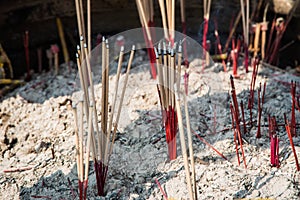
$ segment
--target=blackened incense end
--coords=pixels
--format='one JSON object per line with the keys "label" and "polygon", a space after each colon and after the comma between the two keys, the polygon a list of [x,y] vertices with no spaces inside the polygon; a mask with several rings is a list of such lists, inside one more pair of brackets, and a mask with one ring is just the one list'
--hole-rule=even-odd
{"label": "blackened incense end", "polygon": [[154,49],[154,50],[156,58],[157,60],[159,57],[158,52],[155,46]]}
{"label": "blackened incense end", "polygon": [[161,55],[161,43],[158,43],[158,55]]}
{"label": "blackened incense end", "polygon": [[132,45],[132,51],[135,51],[135,45]]}

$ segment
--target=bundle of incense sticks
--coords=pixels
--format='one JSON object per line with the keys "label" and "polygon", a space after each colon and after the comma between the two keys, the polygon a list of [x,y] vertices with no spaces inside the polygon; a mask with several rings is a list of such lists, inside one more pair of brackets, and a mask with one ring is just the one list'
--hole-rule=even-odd
{"label": "bundle of incense sticks", "polygon": [[140,18],[140,22],[142,26],[144,35],[144,39],[146,44],[148,55],[150,61],[151,69],[151,73],[153,78],[156,79],[155,59],[155,55],[153,47],[153,36],[155,40],[155,34],[154,29],[149,28],[154,26],[154,14],[153,1],[151,0],[147,1],[141,0],[136,0],[136,2],[138,13]]}
{"label": "bundle of incense sticks", "polygon": [[[180,84],[181,72],[182,47],[181,43],[176,54],[176,47],[172,48],[169,42],[168,48],[164,41],[163,46],[163,50],[160,43],[158,46],[158,50],[155,48],[158,76],[158,91],[160,99],[162,109],[163,119],[164,124],[166,133],[166,138],[168,146],[169,158],[172,160],[176,158],[176,138],[178,121],[177,120],[177,111],[175,105],[175,95],[173,89],[174,83],[179,91]],[[176,67],[176,55],[178,63]]]}
{"label": "bundle of incense sticks", "polygon": [[[263,86],[263,90],[262,90],[261,83],[260,84],[257,93],[258,91],[258,114],[257,125],[257,129],[256,138],[260,138],[261,136],[261,119],[263,107],[265,91],[266,87],[266,81]],[[262,91],[262,93],[260,92]]]}
{"label": "bundle of incense sticks", "polygon": [[[109,162],[114,143],[121,111],[129,74],[134,54],[135,47],[133,46],[131,51],[126,73],[124,79],[123,88],[119,90],[119,85],[121,73],[121,69],[124,52],[124,46],[120,50],[118,66],[114,91],[114,95],[110,113],[109,112],[109,104],[108,100],[109,88],[109,46],[108,41],[103,38],[102,47],[102,92],[101,107],[100,111],[101,115],[101,121],[99,129],[98,119],[92,73],[91,70],[90,60],[88,53],[87,45],[84,42],[84,50],[78,49],[77,60],[79,74],[81,87],[83,94],[82,100],[78,103],[81,111],[79,117],[77,117],[76,107],[74,109],[75,123],[79,134],[76,134],[76,145],[78,152],[77,159],[79,186],[80,199],[86,199],[86,195],[88,182],[88,177],[90,154],[90,149],[91,149],[96,175],[98,195],[103,196],[104,194],[104,187],[106,180]],[[86,155],[83,157],[84,126],[83,121],[84,115],[88,124],[88,132],[87,143],[85,147]],[[121,94],[118,106],[117,104],[117,99],[119,92],[121,90]],[[82,51],[85,55],[86,60],[81,60],[82,56],[81,55]]]}
{"label": "bundle of incense sticks", "polygon": [[238,149],[238,145],[239,143],[242,154],[244,165],[245,168],[247,168],[246,161],[243,148],[243,144],[240,126],[239,112],[239,108],[235,90],[234,81],[232,76],[230,76],[231,88],[233,89],[231,90],[233,105],[231,102],[230,104],[230,108],[232,120],[232,127],[234,131],[234,140],[236,147],[236,152],[238,160],[238,164],[240,165],[240,162]]}
{"label": "bundle of incense sticks", "polygon": [[231,102],[230,105],[230,106],[232,121],[232,126],[234,133],[234,140],[236,147],[236,152],[238,160],[238,164],[240,165],[240,161],[238,149],[238,146],[240,146],[240,149],[242,153],[243,163],[244,163],[244,167],[247,168],[246,160],[245,157],[243,147],[242,135],[241,135],[239,122],[238,117],[236,111],[233,106]]}
{"label": "bundle of incense sticks", "polygon": [[[180,4],[181,16],[182,28],[182,32],[186,38],[187,30],[186,22],[185,5],[185,0],[180,0]],[[187,47],[187,43],[185,38],[183,41],[183,49],[184,61],[187,62],[188,62]],[[187,63],[186,67],[188,65]]]}
{"label": "bundle of incense sticks", "polygon": [[[205,51],[209,51],[208,50],[207,43],[207,37],[209,22],[210,12],[211,4],[211,0],[203,0],[203,15],[204,23],[203,32],[202,45]],[[205,66],[209,64],[209,54],[210,53],[206,52],[203,55],[203,64],[202,71],[204,70]]]}
{"label": "bundle of incense sticks", "polygon": [[[286,30],[288,25],[293,17],[297,9],[300,2],[300,0],[296,0],[292,8],[286,18],[286,20],[281,19],[283,18],[277,18],[280,19],[273,25],[276,26],[277,32],[276,36],[273,42],[271,42],[270,41],[271,39],[269,38],[269,42],[271,43],[267,44],[270,45],[269,51],[267,57],[267,62],[271,64],[277,64],[278,59],[277,56],[278,55],[281,41]],[[272,43],[272,47],[271,44]],[[275,25],[276,24],[278,25]],[[273,30],[273,27],[272,28]]]}
{"label": "bundle of incense sticks", "polygon": [[[172,46],[174,45],[175,33],[175,0],[159,0],[160,12],[161,12],[163,28],[164,30],[164,34],[166,41],[171,42]],[[185,15],[183,5],[184,7],[184,3],[182,0],[181,5],[181,17],[183,24],[185,21]]]}
{"label": "bundle of incense sticks", "polygon": [[276,118],[274,117],[270,117],[269,115],[268,119],[270,143],[270,158],[271,166],[279,167],[280,166],[279,159],[279,139],[276,133],[277,127]]}
{"label": "bundle of incense sticks", "polygon": [[183,97],[184,107],[186,119],[186,128],[188,140],[188,146],[191,163],[190,162],[191,168],[190,170],[189,163],[189,159],[187,153],[185,138],[184,133],[184,128],[182,115],[180,105],[182,100],[180,99],[179,92],[179,85],[174,84],[175,98],[176,98],[175,102],[176,108],[178,115],[178,123],[180,136],[180,140],[183,158],[184,160],[184,166],[186,174],[186,180],[188,188],[189,194],[189,199],[194,200],[198,199],[197,194],[196,178],[195,169],[194,156],[192,144],[192,137],[189,117],[188,110],[187,98],[185,92],[182,93]]}

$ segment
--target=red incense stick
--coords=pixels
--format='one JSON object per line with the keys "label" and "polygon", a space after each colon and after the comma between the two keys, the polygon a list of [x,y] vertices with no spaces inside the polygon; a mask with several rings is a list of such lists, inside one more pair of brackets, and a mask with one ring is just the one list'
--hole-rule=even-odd
{"label": "red incense stick", "polygon": [[29,47],[29,31],[25,31],[24,40],[25,55],[26,61],[27,71],[27,75],[26,80],[30,80],[31,79],[30,66],[30,62]]}
{"label": "red incense stick", "polygon": [[[218,32],[218,26],[216,18],[214,20],[215,31],[215,35],[217,43],[217,46],[218,54],[222,54],[222,48],[219,35]],[[228,71],[227,70],[226,64],[224,59],[222,59],[222,63],[224,72]]]}
{"label": "red incense stick", "polygon": [[195,136],[209,147],[214,150],[217,154],[223,158],[223,159],[228,160],[223,154],[210,144],[202,137],[197,134],[194,130],[191,130],[194,135],[197,135]]}
{"label": "red incense stick", "polygon": [[300,171],[300,167],[298,161],[297,155],[294,145],[293,139],[292,137],[290,128],[288,120],[286,120],[286,127],[285,125],[286,129],[290,142],[291,146],[295,159],[297,171]]}
{"label": "red incense stick", "polygon": [[261,138],[261,131],[260,127],[261,123],[261,112],[262,114],[261,109],[261,83],[260,86],[257,92],[258,92],[258,122],[257,122],[258,124],[257,129],[256,138]]}
{"label": "red incense stick", "polygon": [[232,120],[232,127],[234,134],[234,140],[237,158],[238,160],[238,165],[240,165],[240,159],[239,157],[238,146],[236,134],[236,130],[234,124],[235,120],[234,119],[234,111],[232,103],[230,103],[231,118]]}
{"label": "red incense stick", "polygon": [[292,81],[291,82],[291,92],[290,90],[292,98],[292,103],[291,118],[291,134],[294,138],[296,135],[296,125],[295,110],[296,101],[295,97],[296,93],[296,83]]}
{"label": "red incense stick", "polygon": [[165,200],[168,200],[168,198],[161,185],[158,180],[159,179],[155,179],[155,181],[159,188],[164,197]]}
{"label": "red incense stick", "polygon": [[244,110],[243,101],[241,101],[240,104],[241,109],[242,113],[243,126],[244,130],[244,134],[246,134],[247,131],[246,126],[245,117]]}

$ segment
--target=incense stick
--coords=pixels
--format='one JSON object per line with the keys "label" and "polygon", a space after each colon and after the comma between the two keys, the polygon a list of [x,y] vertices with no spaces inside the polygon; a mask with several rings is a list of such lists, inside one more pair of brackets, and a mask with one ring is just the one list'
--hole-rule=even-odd
{"label": "incense stick", "polygon": [[190,199],[193,200],[194,198],[193,188],[192,187],[190,173],[189,168],[188,159],[186,151],[186,146],[185,141],[183,124],[182,120],[182,116],[181,112],[179,95],[177,90],[175,86],[174,88],[175,89],[176,103],[176,108],[177,112],[178,124],[180,136],[180,140],[182,151],[183,158],[184,162],[184,166],[186,175],[187,187],[188,187],[189,195]]}
{"label": "incense stick", "polygon": [[[120,51],[118,63],[116,79],[115,84],[115,90],[114,88],[115,93],[113,98],[113,102],[111,110],[111,113],[108,125],[108,131],[110,135],[111,133],[112,127],[113,123],[112,123],[113,121],[115,109],[117,98],[118,94],[119,82],[121,71],[122,64],[123,60],[124,50],[124,46],[122,46]],[[108,139],[106,145],[105,149],[107,149],[109,140]],[[106,150],[105,152],[107,152]]]}
{"label": "incense stick", "polygon": [[129,76],[129,74],[131,67],[135,51],[135,46],[133,45],[131,50],[130,57],[128,62],[127,69],[126,73],[123,87],[121,95],[121,97],[118,109],[115,123],[112,137],[112,141],[110,147],[108,161],[110,157],[110,156],[112,152],[112,149],[115,139],[117,128],[119,121],[121,112],[122,104],[125,95],[125,91],[126,89]]}
{"label": "incense stick", "polygon": [[91,0],[87,0],[87,36],[88,44],[87,42],[88,46],[88,53],[91,53],[91,44],[92,36],[92,32],[91,27],[92,29],[91,14]]}
{"label": "incense stick", "polygon": [[186,120],[187,131],[188,141],[189,153],[191,162],[192,180],[193,187],[195,198],[193,199],[198,199],[197,196],[197,192],[196,177],[195,170],[194,153],[192,143],[192,137],[190,124],[190,120],[188,110],[187,98],[185,93],[183,93],[184,105]]}

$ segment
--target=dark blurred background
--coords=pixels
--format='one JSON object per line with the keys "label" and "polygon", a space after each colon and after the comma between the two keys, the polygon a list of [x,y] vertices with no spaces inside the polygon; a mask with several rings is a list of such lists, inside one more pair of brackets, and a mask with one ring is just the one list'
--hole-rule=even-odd
{"label": "dark blurred background", "polygon": [[[71,59],[74,60],[74,56],[78,39],[77,25],[75,11],[75,0],[15,0],[0,0],[0,42],[11,60],[14,71],[15,77],[21,77],[26,71],[26,65],[24,45],[23,41],[25,31],[29,31],[30,64],[32,69],[37,70],[37,49],[42,47],[43,57],[43,68],[47,70],[48,63],[46,55],[46,49],[49,49],[51,44],[57,44],[61,47],[56,24],[56,17],[60,17],[62,22]],[[140,27],[140,23],[135,3],[133,0],[91,0],[92,4],[92,21],[93,45],[96,45],[96,37],[98,34],[107,35],[111,35],[128,29]],[[286,44],[291,43],[288,47],[280,51],[279,60],[279,66],[283,67],[290,66],[295,67],[300,60],[300,9],[298,8],[294,15],[294,17],[290,23],[282,41],[282,47]],[[218,23],[218,28],[223,44],[226,39],[228,34],[231,21],[235,18],[240,9],[240,0],[212,0],[211,19],[216,19]],[[187,34],[200,42],[202,29],[203,15],[203,10],[202,1],[198,0],[186,0]],[[265,3],[270,1],[270,8],[268,14],[268,21],[272,21],[275,13],[279,16],[285,17],[289,10],[289,5],[295,1],[292,0],[273,0],[269,1],[264,1],[262,9],[255,21],[262,22],[262,15]],[[180,2],[176,0],[176,29],[181,32],[180,7]],[[158,1],[154,0],[155,4],[155,26],[161,26],[160,14],[159,10]],[[214,30],[213,23],[210,23],[210,29],[208,39],[214,40]],[[258,0],[250,0],[252,9],[257,5]],[[241,26],[239,26],[237,31],[241,33]],[[63,62],[62,53],[61,55],[60,62]]]}

